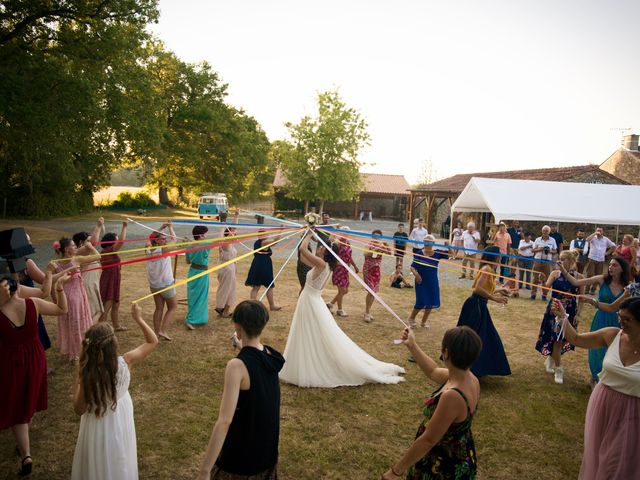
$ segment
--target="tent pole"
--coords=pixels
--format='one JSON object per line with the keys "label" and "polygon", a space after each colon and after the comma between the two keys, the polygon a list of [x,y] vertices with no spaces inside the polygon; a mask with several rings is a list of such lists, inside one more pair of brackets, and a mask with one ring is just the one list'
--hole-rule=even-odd
{"label": "tent pole", "polygon": [[619,225],[616,225],[616,238],[615,242],[617,246],[619,243]]}
{"label": "tent pole", "polygon": [[452,235],[454,220],[454,210],[451,210],[450,219],[449,239],[450,244],[452,244]]}

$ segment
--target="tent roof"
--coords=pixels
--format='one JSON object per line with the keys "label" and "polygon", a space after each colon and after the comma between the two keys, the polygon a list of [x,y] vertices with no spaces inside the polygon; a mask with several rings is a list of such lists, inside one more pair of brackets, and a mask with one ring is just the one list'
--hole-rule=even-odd
{"label": "tent roof", "polygon": [[463,212],[491,212],[497,221],[508,220],[552,221],[561,222],[621,225],[640,225],[640,186],[628,185],[599,184],[482,178],[472,177],[452,207],[452,211]]}

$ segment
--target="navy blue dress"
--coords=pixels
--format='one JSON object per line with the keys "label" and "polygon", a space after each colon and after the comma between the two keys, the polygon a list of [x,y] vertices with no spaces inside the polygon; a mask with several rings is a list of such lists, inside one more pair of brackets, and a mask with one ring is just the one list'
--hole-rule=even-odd
{"label": "navy blue dress", "polygon": [[[566,312],[569,316],[569,320],[575,329],[577,326],[577,301],[575,296],[580,288],[573,286],[561,273],[552,285],[552,297],[549,301],[540,328],[539,337],[535,346],[535,349],[545,356],[551,355],[554,342],[560,341],[557,334],[554,329],[556,318],[551,309],[553,299],[558,298],[564,306]],[[561,355],[570,350],[575,350],[574,346],[564,339],[561,351]],[[564,295],[557,291],[567,292],[573,294],[572,296]],[[575,272],[570,273],[575,274]]]}
{"label": "navy blue dress", "polygon": [[440,308],[440,295],[438,274],[439,260],[444,258],[448,258],[448,251],[435,250],[431,257],[426,257],[415,259],[410,268],[415,269],[422,279],[421,283],[415,283],[415,289],[416,301],[414,307],[416,310]]}
{"label": "navy blue dress", "polygon": [[[478,377],[486,375],[510,375],[511,371],[501,339],[492,321],[487,304],[488,300],[474,293],[464,301],[457,326],[467,326],[473,329],[480,337],[482,341],[482,350],[479,357],[473,365],[471,369],[472,373]],[[476,278],[477,282],[481,275]]]}
{"label": "navy blue dress", "polygon": [[[246,286],[260,286],[269,287],[274,278],[273,279],[272,251],[270,247],[255,253],[245,283]],[[254,250],[262,247],[262,239],[258,239],[254,244]],[[276,287],[274,282],[271,287],[272,288]]]}

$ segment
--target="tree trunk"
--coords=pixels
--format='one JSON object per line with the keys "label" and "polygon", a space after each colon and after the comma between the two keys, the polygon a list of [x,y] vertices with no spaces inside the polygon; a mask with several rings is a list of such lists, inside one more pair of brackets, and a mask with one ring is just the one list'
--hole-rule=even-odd
{"label": "tree trunk", "polygon": [[319,208],[317,213],[321,215],[324,211],[324,206],[325,200],[323,199],[321,200],[320,201]]}
{"label": "tree trunk", "polygon": [[178,188],[178,203],[184,203],[184,189],[182,185],[179,185]]}
{"label": "tree trunk", "polygon": [[304,203],[304,210],[303,215],[307,215],[306,214],[309,210],[309,200],[305,200]]}
{"label": "tree trunk", "polygon": [[159,186],[159,193],[158,191],[159,197],[159,203],[164,205],[168,205],[169,203],[168,191],[167,187],[166,187],[161,184]]}

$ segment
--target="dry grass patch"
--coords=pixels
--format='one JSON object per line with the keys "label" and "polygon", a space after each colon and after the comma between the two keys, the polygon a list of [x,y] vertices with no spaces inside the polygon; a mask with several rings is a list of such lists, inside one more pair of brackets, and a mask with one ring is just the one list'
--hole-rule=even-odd
{"label": "dry grass patch", "polygon": [[[358,388],[304,389],[282,384],[280,472],[282,479],[376,478],[408,447],[421,420],[423,398],[437,387],[427,381],[414,364],[407,363],[407,349],[391,345],[402,327],[377,304],[374,309],[375,322],[363,324],[364,292],[355,282],[344,306],[351,316],[337,321],[350,337],[376,358],[406,367],[406,381],[398,385],[366,385]],[[513,372],[512,377],[483,379],[481,398],[474,425],[481,479],[536,479],[543,470],[547,478],[576,478],[581,458],[584,415],[589,394],[587,358],[584,350],[565,355],[565,384],[558,387],[544,371],[543,360],[534,348],[545,304],[516,298],[505,308],[490,306],[495,323],[503,339]],[[194,479],[218,411],[225,364],[233,355],[228,339],[232,327],[212,310],[217,281],[212,277],[210,295],[210,324],[191,332],[183,328],[186,306],[180,305],[176,324],[169,329],[175,341],[162,343],[147,362],[133,369],[130,391],[134,402],[141,479]],[[33,479],[68,479],[80,420],[72,412],[71,388],[74,371],[53,348],[47,353],[49,363],[55,370],[49,381],[49,410],[36,415],[31,428],[32,450],[35,461]],[[418,341],[427,352],[436,357],[444,330],[456,324],[461,306],[471,285],[442,285],[443,308],[431,316],[432,329],[417,331]],[[294,264],[289,265],[278,280],[275,295],[283,310],[272,314],[263,341],[283,352],[298,290]],[[143,264],[124,266],[122,316],[128,325],[129,302],[149,292]],[[7,430],[0,433],[0,478],[9,478],[17,468],[11,433]],[[380,293],[394,310],[404,317],[410,311],[414,299],[412,290],[399,290],[383,287]],[[142,342],[142,335],[134,329],[118,334],[121,352]],[[249,289],[243,285],[249,262],[239,263],[239,298],[248,298]],[[153,306],[151,299],[143,303],[145,317],[149,322]],[[56,335],[55,318],[46,319],[54,343]],[[181,257],[177,276],[184,279],[186,268]],[[590,319],[593,311],[587,308],[582,318]],[[186,298],[185,287],[179,289],[179,298]],[[335,293],[334,287],[328,287],[325,298]],[[275,259],[275,269],[283,262]]]}

